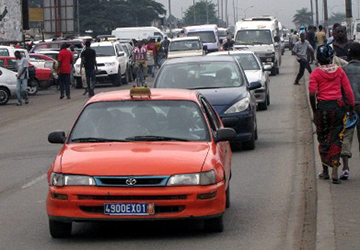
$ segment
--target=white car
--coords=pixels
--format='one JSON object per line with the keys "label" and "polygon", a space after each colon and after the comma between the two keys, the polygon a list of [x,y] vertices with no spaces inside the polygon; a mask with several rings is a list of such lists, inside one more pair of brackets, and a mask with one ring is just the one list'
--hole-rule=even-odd
{"label": "white car", "polygon": [[10,98],[16,98],[16,86],[17,82],[16,73],[10,70],[0,67],[0,105],[4,105],[8,102]]}
{"label": "white car", "polygon": [[178,58],[183,57],[197,56],[201,56],[205,54],[205,49],[204,51],[203,45],[199,37],[183,37],[179,38],[175,38],[171,40],[168,51],[168,59]]}
{"label": "white car", "polygon": [[[113,83],[114,86],[119,86],[122,84],[128,84],[130,75],[130,70],[128,67],[127,57],[120,43],[116,41],[115,42],[109,41],[104,42],[91,43],[91,48],[95,50],[96,54],[96,58],[98,70],[96,77],[97,82],[105,82],[109,80]],[[75,62],[75,71],[74,76],[76,80],[76,87],[81,87],[82,83],[80,71],[81,63],[81,58]]]}
{"label": "white car", "polygon": [[261,88],[254,90],[254,94],[257,101],[259,111],[260,110],[266,110],[270,104],[270,99],[269,82],[270,84],[269,72],[271,69],[271,65],[263,65],[260,59],[254,52],[250,51],[223,51],[221,52],[214,52],[207,55],[208,56],[230,55],[235,57],[241,65],[244,71],[249,82],[260,82],[262,86]]}

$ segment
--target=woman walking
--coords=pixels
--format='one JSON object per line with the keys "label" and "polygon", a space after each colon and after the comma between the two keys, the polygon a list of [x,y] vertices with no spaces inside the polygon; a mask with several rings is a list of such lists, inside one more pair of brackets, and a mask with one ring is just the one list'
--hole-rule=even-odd
{"label": "woman walking", "polygon": [[338,175],[338,168],[340,165],[340,157],[341,153],[344,128],[346,121],[345,115],[346,111],[346,107],[343,95],[344,94],[352,111],[354,107],[354,97],[350,83],[344,71],[332,63],[334,52],[332,48],[328,45],[318,46],[317,53],[317,59],[320,66],[310,75],[309,90],[309,96],[311,105],[313,112],[314,122],[316,126],[316,131],[319,143],[319,151],[321,158],[323,170],[318,176],[321,179],[330,179],[328,167],[332,168],[331,178],[333,184],[341,184]]}

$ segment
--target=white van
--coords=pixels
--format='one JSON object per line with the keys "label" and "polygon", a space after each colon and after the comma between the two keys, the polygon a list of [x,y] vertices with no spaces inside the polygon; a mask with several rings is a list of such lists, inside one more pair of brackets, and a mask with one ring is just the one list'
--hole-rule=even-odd
{"label": "white van", "polygon": [[261,17],[255,17],[244,19],[236,23],[235,42],[235,49],[244,50],[248,49],[256,53],[260,58],[263,64],[272,66],[271,73],[273,75],[279,74],[279,68],[281,64],[281,43],[279,35],[279,28],[278,21],[274,17],[268,16]]}
{"label": "white van", "polygon": [[140,40],[154,38],[156,39],[161,38],[162,41],[164,39],[166,35],[159,29],[155,27],[127,27],[125,28],[116,28],[116,29],[112,31],[112,35],[116,37],[118,39],[131,39]]}
{"label": "white van", "polygon": [[218,35],[218,29],[217,25],[213,24],[206,24],[208,25],[190,26],[184,28],[184,32],[186,36],[199,36],[203,44],[206,48],[207,52],[219,51],[221,46],[220,43]]}
{"label": "white van", "polygon": [[183,57],[202,56],[206,53],[204,52],[202,43],[199,37],[183,37],[179,38],[175,38],[171,40],[168,51],[168,59],[178,58]]}
{"label": "white van", "polygon": [[356,41],[360,42],[360,19],[355,19],[353,22],[352,26],[353,40]]}

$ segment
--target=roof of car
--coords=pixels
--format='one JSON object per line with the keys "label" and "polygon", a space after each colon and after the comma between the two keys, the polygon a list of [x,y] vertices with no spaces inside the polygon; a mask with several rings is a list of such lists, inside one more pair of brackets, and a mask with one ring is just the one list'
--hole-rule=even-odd
{"label": "roof of car", "polygon": [[190,57],[176,58],[169,60],[168,60],[164,63],[167,65],[182,63],[204,62],[212,62],[216,61],[229,62],[236,62],[235,58],[227,56],[223,55],[225,56],[215,56],[217,57],[209,56],[198,56]]}
{"label": "roof of car", "polygon": [[233,51],[222,51],[210,53],[207,55],[220,55],[218,56],[223,55],[239,54],[256,54],[252,51],[248,50],[235,50]]}
{"label": "roof of car", "polygon": [[201,39],[197,36],[189,36],[187,37],[180,37],[171,39],[171,42],[181,41],[186,40],[184,41],[189,40],[199,40]]}
{"label": "roof of car", "polygon": [[133,100],[137,101],[142,100],[184,100],[197,101],[197,96],[198,92],[190,90],[180,89],[159,89],[151,88],[151,96],[149,99],[147,96],[137,97],[132,98],[130,95],[130,89],[126,90],[113,91],[100,93],[96,95],[87,102],[90,103],[105,101],[116,101]]}
{"label": "roof of car", "polygon": [[118,41],[102,41],[100,42],[95,42],[91,44],[91,47],[102,46],[113,46],[114,43]]}

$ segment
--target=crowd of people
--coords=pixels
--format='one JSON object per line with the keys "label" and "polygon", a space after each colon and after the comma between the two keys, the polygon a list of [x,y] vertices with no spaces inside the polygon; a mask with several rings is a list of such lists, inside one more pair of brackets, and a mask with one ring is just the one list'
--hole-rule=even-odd
{"label": "crowd of people", "polygon": [[[360,112],[360,43],[348,41],[346,28],[337,23],[333,25],[333,36],[327,39],[322,27],[319,25],[319,31],[314,27],[311,26],[307,29],[301,27],[299,37],[295,30],[290,39],[290,44],[293,55],[295,55],[299,64],[299,72],[293,84],[298,85],[300,80],[304,74],[305,68],[310,72],[309,86],[309,94],[310,102],[313,113],[313,120],[316,127],[316,131],[319,144],[319,151],[322,163],[323,171],[317,175],[321,179],[331,179],[332,183],[336,184],[340,184],[342,180],[347,180],[350,175],[349,160],[352,156],[351,150],[355,128],[357,131],[357,137],[360,145],[360,125],[358,121]],[[315,61],[318,67],[313,71],[309,65]],[[340,177],[337,170],[341,164],[341,158],[343,165]],[[328,172],[331,167],[331,174]]]}

